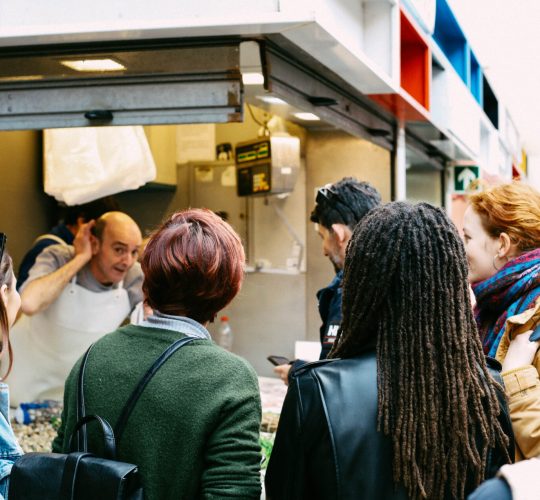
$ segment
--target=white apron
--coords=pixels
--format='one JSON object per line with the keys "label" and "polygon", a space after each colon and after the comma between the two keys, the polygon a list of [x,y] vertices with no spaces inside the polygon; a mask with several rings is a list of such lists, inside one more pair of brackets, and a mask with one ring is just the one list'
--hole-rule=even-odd
{"label": "white apron", "polygon": [[76,276],[66,287],[56,301],[45,310],[32,316],[23,315],[11,330],[10,337],[13,348],[13,369],[8,379],[12,406],[16,406],[23,402],[45,399],[53,399],[62,400],[65,380],[73,366],[91,344],[107,333],[114,331],[122,322],[130,312],[130,304],[128,294],[121,284],[118,288],[101,292],[93,292],[76,284]]}

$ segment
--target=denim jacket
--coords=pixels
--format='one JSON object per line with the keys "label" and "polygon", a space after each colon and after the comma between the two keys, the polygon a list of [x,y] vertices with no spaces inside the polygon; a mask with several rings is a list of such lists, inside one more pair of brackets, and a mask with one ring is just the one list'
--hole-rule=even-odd
{"label": "denim jacket", "polygon": [[9,475],[14,462],[18,458],[24,454],[17,441],[10,423],[9,414],[9,387],[4,383],[0,383],[0,500],[7,499],[8,488],[9,484]]}

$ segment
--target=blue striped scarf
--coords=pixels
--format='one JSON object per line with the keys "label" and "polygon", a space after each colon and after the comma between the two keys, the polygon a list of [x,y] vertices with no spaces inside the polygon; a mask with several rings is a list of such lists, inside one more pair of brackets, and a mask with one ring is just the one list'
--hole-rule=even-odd
{"label": "blue striped scarf", "polygon": [[477,302],[475,308],[475,316],[483,344],[484,353],[494,358],[505,331],[507,318],[520,313],[534,306],[536,300],[540,295],[540,248],[522,254],[510,261],[493,276],[486,280],[473,284],[472,286]]}

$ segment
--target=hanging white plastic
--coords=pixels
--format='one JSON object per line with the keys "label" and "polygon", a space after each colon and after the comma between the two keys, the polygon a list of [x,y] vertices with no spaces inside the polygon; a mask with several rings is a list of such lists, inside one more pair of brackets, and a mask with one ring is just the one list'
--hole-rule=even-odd
{"label": "hanging white plastic", "polygon": [[120,127],[93,127],[46,130],[44,136],[44,188],[46,193],[69,205],[80,204],[123,191],[135,189],[156,178],[156,167],[143,128],[139,126],[124,126]]}

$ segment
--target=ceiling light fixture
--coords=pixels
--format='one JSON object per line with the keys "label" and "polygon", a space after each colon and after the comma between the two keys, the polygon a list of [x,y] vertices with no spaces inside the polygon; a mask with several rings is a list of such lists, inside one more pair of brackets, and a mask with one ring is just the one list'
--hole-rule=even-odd
{"label": "ceiling light fixture", "polygon": [[297,112],[299,113],[294,113],[294,116],[299,119],[306,121],[317,121],[321,119],[316,115],[312,113],[306,112]]}
{"label": "ceiling light fixture", "polygon": [[70,60],[59,61],[61,64],[76,71],[85,72],[112,71],[119,71],[126,70],[126,67],[114,60],[109,58],[105,59],[92,59]]}
{"label": "ceiling light fixture", "polygon": [[264,77],[262,73],[251,73],[247,72],[249,73],[243,73],[242,76],[242,80],[245,85],[263,85],[264,83]]}
{"label": "ceiling light fixture", "polygon": [[257,98],[258,99],[264,102],[269,104],[282,105],[287,105],[287,102],[277,97],[268,95],[269,96],[256,96]]}

